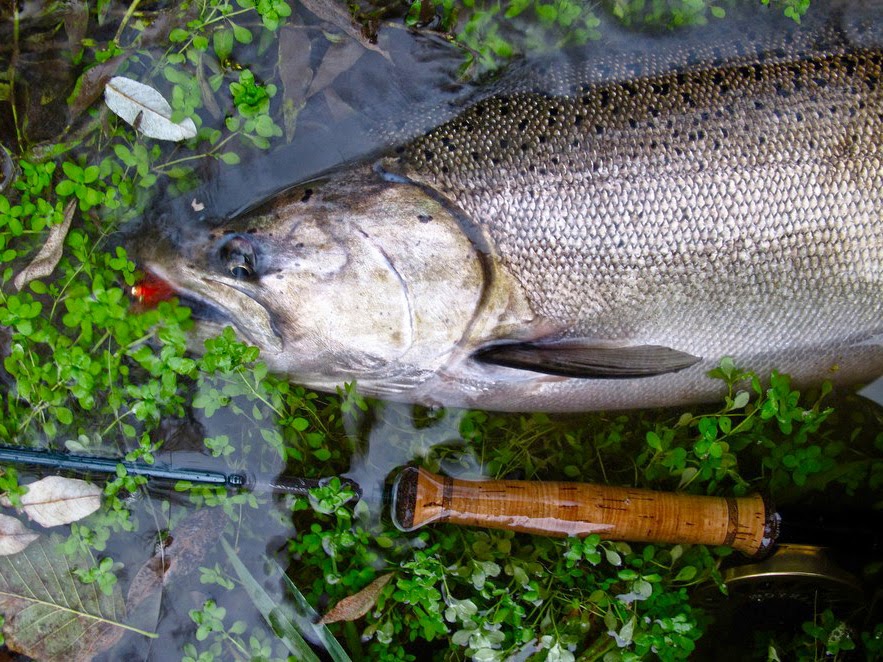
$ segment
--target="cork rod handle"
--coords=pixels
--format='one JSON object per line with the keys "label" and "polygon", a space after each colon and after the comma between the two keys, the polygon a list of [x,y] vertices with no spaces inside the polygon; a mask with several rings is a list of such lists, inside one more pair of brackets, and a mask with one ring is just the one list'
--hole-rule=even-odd
{"label": "cork rod handle", "polygon": [[759,494],[741,498],[700,496],[659,492],[641,489],[579,483],[501,480],[471,481],[439,476],[420,468],[409,467],[402,470],[393,486],[392,518],[398,528],[409,531],[434,521],[510,530],[554,536],[585,536],[595,533],[606,539],[649,542],[687,543],[730,546],[746,555],[756,555],[766,551],[774,544],[778,519]]}

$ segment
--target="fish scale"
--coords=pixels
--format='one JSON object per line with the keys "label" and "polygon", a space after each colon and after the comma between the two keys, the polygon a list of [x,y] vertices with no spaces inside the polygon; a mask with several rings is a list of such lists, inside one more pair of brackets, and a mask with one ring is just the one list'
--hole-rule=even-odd
{"label": "fish scale", "polygon": [[[572,99],[529,94],[491,98],[406,147],[399,155],[396,172],[442,193],[471,217],[487,225],[506,268],[517,277],[539,317],[558,323],[564,334],[606,341],[648,342],[677,347],[701,356],[730,353],[751,361],[759,346],[770,352],[784,346],[808,349],[843,337],[844,324],[858,337],[880,334],[883,185],[879,148],[883,132],[879,51],[863,51],[787,64],[753,64],[707,72],[676,73],[622,84],[583,86],[581,97]],[[820,327],[827,297],[834,297],[846,307]],[[796,316],[781,315],[798,301],[803,302]],[[717,324],[713,339],[695,331]],[[665,312],[671,302],[679,303],[675,314]]]}

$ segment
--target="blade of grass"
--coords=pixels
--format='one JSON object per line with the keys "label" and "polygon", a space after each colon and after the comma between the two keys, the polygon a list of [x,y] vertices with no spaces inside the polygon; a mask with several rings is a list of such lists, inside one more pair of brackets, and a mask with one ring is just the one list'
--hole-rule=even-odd
{"label": "blade of grass", "polygon": [[280,566],[274,560],[274,564],[282,576],[284,583],[297,602],[297,611],[305,617],[308,624],[324,646],[334,662],[352,662],[350,658],[325,624],[318,623],[320,616],[312,607],[296,586]]}
{"label": "blade of grass", "polygon": [[243,586],[253,603],[276,634],[296,659],[305,662],[319,662],[319,659],[309,646],[301,633],[304,627],[308,626],[291,605],[283,604],[277,604],[252,575],[238,557],[236,553],[226,540],[222,538],[221,542],[227,555]]}

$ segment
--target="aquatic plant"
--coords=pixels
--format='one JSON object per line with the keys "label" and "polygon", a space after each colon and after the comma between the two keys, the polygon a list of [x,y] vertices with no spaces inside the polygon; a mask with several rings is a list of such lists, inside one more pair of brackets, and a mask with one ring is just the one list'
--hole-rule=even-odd
{"label": "aquatic plant", "polygon": [[[441,29],[449,32],[476,55],[482,67],[494,69],[503,60],[522,53],[557,49],[601,38],[601,13],[606,10],[626,26],[658,30],[673,30],[688,26],[705,25],[708,21],[723,19],[732,3],[709,0],[607,0],[599,4],[582,0],[556,0],[552,2],[541,0],[412,0],[406,19],[409,25],[437,25]],[[780,5],[785,15],[799,23],[809,8],[809,0],[773,0],[773,4]],[[761,0],[766,6],[771,0]]]}

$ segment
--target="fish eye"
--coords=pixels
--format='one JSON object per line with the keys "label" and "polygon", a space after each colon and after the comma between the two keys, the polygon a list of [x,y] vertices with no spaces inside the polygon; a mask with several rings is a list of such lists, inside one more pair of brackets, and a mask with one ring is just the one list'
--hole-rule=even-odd
{"label": "fish eye", "polygon": [[246,238],[236,236],[232,238],[221,248],[220,256],[229,274],[234,278],[238,280],[245,280],[254,277],[256,270],[256,261],[255,252],[251,244]]}
{"label": "fish eye", "polygon": [[250,278],[252,274],[251,268],[245,263],[240,263],[238,264],[231,264],[229,267],[229,271],[232,276],[238,280],[244,280]]}

